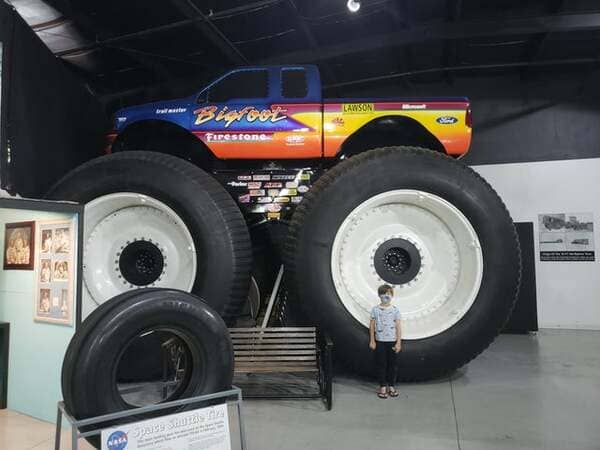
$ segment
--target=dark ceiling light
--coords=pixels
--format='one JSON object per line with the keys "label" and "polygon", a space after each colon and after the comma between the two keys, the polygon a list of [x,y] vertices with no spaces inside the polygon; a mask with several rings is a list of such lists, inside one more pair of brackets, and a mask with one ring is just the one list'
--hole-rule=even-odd
{"label": "dark ceiling light", "polygon": [[360,9],[361,5],[361,4],[359,0],[348,0],[347,4],[347,8],[348,8],[350,12],[355,13]]}

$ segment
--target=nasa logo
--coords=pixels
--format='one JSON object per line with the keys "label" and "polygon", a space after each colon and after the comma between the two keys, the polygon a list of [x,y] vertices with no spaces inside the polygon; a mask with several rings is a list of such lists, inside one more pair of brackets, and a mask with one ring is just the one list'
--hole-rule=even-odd
{"label": "nasa logo", "polygon": [[109,437],[107,441],[107,446],[108,450],[123,450],[126,448],[128,441],[127,434],[121,431],[114,431]]}

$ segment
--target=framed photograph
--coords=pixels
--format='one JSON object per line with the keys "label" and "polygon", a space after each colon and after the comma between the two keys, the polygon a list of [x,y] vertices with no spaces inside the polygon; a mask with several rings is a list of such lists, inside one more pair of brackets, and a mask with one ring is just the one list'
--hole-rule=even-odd
{"label": "framed photograph", "polygon": [[75,283],[76,276],[75,271],[75,257],[74,253],[76,232],[73,221],[40,221],[38,225],[38,236],[39,248],[37,253],[38,265],[37,288],[34,315],[35,322],[45,322],[63,325],[72,326],[73,322]]}
{"label": "framed photograph", "polygon": [[5,224],[4,270],[33,270],[35,261],[35,221],[11,223]]}

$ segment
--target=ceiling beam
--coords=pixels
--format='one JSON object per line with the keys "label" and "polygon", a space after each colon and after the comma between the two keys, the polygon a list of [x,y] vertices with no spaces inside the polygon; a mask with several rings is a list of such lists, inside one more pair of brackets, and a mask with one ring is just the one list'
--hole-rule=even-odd
{"label": "ceiling beam", "polygon": [[[458,55],[459,40],[455,39],[447,39],[444,43],[443,56],[442,58],[444,66],[448,67],[457,66],[459,57]],[[447,5],[446,22],[451,23],[457,22],[461,18],[463,6],[463,0],[447,0]],[[454,80],[453,71],[444,71],[443,76],[448,84],[453,84]]]}
{"label": "ceiling beam", "polygon": [[[55,53],[56,56],[66,56],[90,50],[101,45],[116,44],[153,35],[159,33],[181,28],[200,22],[207,20],[206,14],[205,16],[187,19],[126,34],[119,35],[89,43],[85,45]],[[225,10],[215,12],[209,17],[212,21],[233,16],[242,15],[254,10],[271,6],[284,0],[261,0]]]}
{"label": "ceiling beam", "polygon": [[423,42],[451,39],[461,39],[478,37],[507,36],[525,34],[533,34],[543,32],[566,32],[592,30],[600,30],[600,13],[548,15],[534,17],[485,20],[458,21],[451,23],[436,23],[424,24],[392,33],[365,38],[353,39],[340,44],[336,44],[322,47],[317,51],[297,51],[262,60],[261,63],[296,63],[322,61],[339,56],[374,51],[381,49]]}
{"label": "ceiling beam", "polygon": [[523,66],[532,65],[542,67],[585,65],[596,65],[600,64],[600,57],[592,58],[571,58],[551,60],[544,60],[533,62],[498,63],[465,65],[460,65],[453,67],[435,67],[388,74],[364,78],[323,86],[324,89],[328,89],[353,85],[380,82],[396,78],[435,73],[439,73],[445,71],[479,71],[518,68]]}
{"label": "ceiling beam", "polygon": [[[532,36],[529,43],[525,46],[521,55],[521,61],[536,61],[542,54],[546,46],[550,32],[542,32]],[[566,0],[551,0],[548,4],[548,13],[556,14],[562,12]]]}
{"label": "ceiling beam", "polygon": [[[57,0],[50,3],[70,20],[81,33],[85,35],[87,39],[98,40],[98,36],[104,36],[110,34],[112,30],[106,29],[99,25],[87,15],[75,8],[71,0]],[[126,50],[115,48],[117,51],[126,52],[129,58],[151,71],[159,79],[170,79],[172,75],[165,65],[162,64],[154,58],[148,56],[143,54]],[[57,52],[55,56],[60,56]],[[99,48],[103,46],[98,45]]]}
{"label": "ceiling beam", "polygon": [[[300,13],[295,0],[286,0],[293,19],[297,27],[301,32],[312,50],[319,50],[319,45],[310,27]],[[322,72],[329,81],[333,83],[337,82],[337,77],[329,64],[324,63],[322,66]]]}
{"label": "ceiling beam", "polygon": [[201,33],[204,38],[210,42],[227,58],[228,62],[234,65],[245,65],[249,63],[248,59],[244,56],[236,46],[223,34],[207,15],[206,16],[192,0],[170,0],[172,4],[176,7],[179,12],[189,19],[202,19],[193,23],[194,27]]}

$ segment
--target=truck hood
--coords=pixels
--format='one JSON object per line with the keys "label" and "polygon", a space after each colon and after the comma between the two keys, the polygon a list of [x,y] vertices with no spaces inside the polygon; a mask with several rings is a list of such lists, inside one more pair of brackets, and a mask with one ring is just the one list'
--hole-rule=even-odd
{"label": "truck hood", "polygon": [[189,98],[181,98],[172,100],[148,103],[120,109],[115,112],[114,117],[114,127],[117,132],[133,122],[141,120],[162,120],[177,121],[176,118],[180,117],[189,111],[193,106],[193,99]]}

